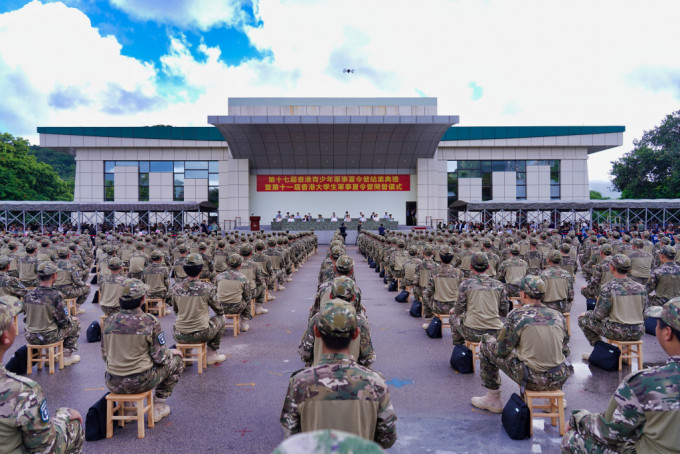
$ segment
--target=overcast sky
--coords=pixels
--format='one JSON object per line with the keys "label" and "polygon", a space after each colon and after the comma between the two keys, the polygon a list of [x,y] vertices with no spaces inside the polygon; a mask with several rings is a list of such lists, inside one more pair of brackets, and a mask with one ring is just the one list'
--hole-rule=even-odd
{"label": "overcast sky", "polygon": [[[680,0],[655,1],[447,0],[265,0],[249,2],[226,0],[68,0],[60,2],[3,0],[0,5],[0,131],[37,141],[37,126],[141,126],[146,125],[207,126],[207,115],[227,114],[227,97],[329,97],[426,96],[438,98],[439,115],[460,115],[460,125],[625,125],[624,146],[590,156],[589,162],[590,179],[609,179],[610,162],[631,149],[633,140],[679,108],[680,90]],[[344,67],[356,70],[351,74],[343,73]]]}

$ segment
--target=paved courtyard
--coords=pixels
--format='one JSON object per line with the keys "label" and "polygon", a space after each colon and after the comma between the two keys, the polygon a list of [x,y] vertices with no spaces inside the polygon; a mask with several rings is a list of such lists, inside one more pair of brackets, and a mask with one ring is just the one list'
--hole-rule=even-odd
{"label": "paved courtyard", "polygon": [[[173,412],[153,429],[147,429],[145,440],[137,439],[136,424],[115,430],[113,438],[85,444],[85,453],[229,452],[270,453],[283,438],[279,417],[290,374],[304,366],[297,353],[298,343],[306,325],[308,310],[314,298],[319,267],[326,249],[322,247],[294,275],[286,290],[276,294],[276,300],[265,304],[271,312],[253,319],[250,331],[234,338],[230,330],[224,333],[221,350],[229,356],[224,364],[208,367],[200,376],[196,367],[187,367],[168,402]],[[355,271],[369,318],[373,343],[377,356],[373,368],[385,375],[398,419],[398,440],[388,452],[401,453],[431,452],[444,453],[499,451],[510,453],[559,453],[559,430],[542,419],[534,421],[534,438],[522,441],[511,440],[501,426],[500,416],[472,408],[469,397],[483,394],[479,373],[464,375],[455,373],[448,364],[452,348],[449,329],[445,328],[443,339],[429,339],[421,328],[422,320],[408,316],[408,305],[394,302],[395,293],[388,293],[379,278],[352,246],[347,251],[356,261]],[[75,408],[85,417],[88,408],[105,393],[104,365],[100,352],[100,343],[87,343],[84,329],[101,315],[101,310],[89,301],[83,306],[87,312],[81,315],[80,363],[51,375],[46,370],[34,371],[31,377],[41,384],[52,412],[62,405]],[[578,291],[585,281],[579,273],[576,284],[577,297],[572,309],[570,356],[575,372],[564,387],[570,410],[583,408],[593,411],[603,411],[618,384],[630,370],[625,364],[622,372],[607,372],[590,367],[581,360],[581,353],[591,350],[576,322],[577,315],[585,309],[585,300]],[[665,362],[666,356],[653,336],[644,335],[644,356],[646,366]],[[519,387],[503,375],[502,397],[505,402]],[[167,337],[171,337],[174,315],[167,315],[160,319]],[[25,344],[22,322],[14,349]]]}

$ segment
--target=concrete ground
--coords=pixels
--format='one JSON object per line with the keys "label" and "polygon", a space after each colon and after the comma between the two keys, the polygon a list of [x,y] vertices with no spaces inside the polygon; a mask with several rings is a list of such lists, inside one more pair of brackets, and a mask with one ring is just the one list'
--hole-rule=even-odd
{"label": "concrete ground", "polygon": [[[290,374],[303,366],[297,353],[298,343],[306,325],[308,310],[314,298],[319,267],[325,253],[323,247],[295,273],[286,290],[276,294],[276,300],[265,305],[271,311],[250,321],[251,331],[234,338],[230,331],[225,332],[221,350],[229,356],[224,364],[209,367],[199,376],[195,366],[187,367],[168,402],[173,412],[153,429],[147,429],[145,439],[139,441],[135,423],[115,430],[113,438],[84,443],[84,453],[226,452],[269,453],[283,440],[279,417]],[[388,452],[401,453],[429,452],[436,453],[480,452],[487,450],[515,453],[559,453],[560,431],[541,418],[534,421],[534,438],[522,441],[511,440],[501,426],[500,416],[472,408],[470,397],[483,394],[479,373],[464,375],[455,373],[448,364],[452,348],[449,329],[445,327],[443,339],[429,339],[421,327],[422,319],[414,319],[407,312],[409,305],[396,303],[379,278],[351,245],[347,252],[354,258],[357,281],[361,287],[370,322],[373,344],[378,358],[372,367],[386,377],[398,419],[398,440]],[[60,406],[75,408],[85,417],[88,408],[105,393],[104,370],[99,343],[86,343],[85,328],[101,315],[101,310],[89,300],[83,306],[87,312],[81,315],[80,363],[49,375],[46,369],[34,372],[29,376],[41,384],[52,414]],[[621,372],[607,372],[591,367],[581,360],[581,353],[591,350],[576,322],[577,315],[585,309],[585,300],[578,291],[585,282],[579,273],[576,284],[577,297],[572,309],[570,355],[575,371],[563,388],[570,408],[603,411],[617,386],[630,370],[626,365]],[[665,362],[666,356],[653,336],[644,335],[645,366]],[[503,374],[502,398],[505,402],[519,387]],[[174,315],[167,315],[161,321],[170,345]],[[24,344],[23,325],[20,321],[20,332],[13,349],[5,358],[5,363],[15,349]]]}

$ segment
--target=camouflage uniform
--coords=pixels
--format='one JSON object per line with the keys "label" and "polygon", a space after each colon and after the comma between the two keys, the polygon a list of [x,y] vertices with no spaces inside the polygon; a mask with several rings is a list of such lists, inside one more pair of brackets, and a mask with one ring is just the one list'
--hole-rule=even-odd
{"label": "camouflage uniform", "polygon": [[380,454],[385,452],[379,445],[372,441],[366,440],[355,435],[336,430],[318,430],[311,432],[299,433],[285,440],[274,450],[272,454],[292,454],[307,453],[328,454],[335,453],[358,454]]}
{"label": "camouflage uniform", "polygon": [[[642,312],[648,305],[646,288],[629,278],[615,278],[603,286],[594,311],[587,311],[578,318],[578,322],[590,344],[594,345],[602,335],[609,339],[624,341],[635,341],[640,339],[644,333],[644,321]],[[620,254],[613,257],[612,262],[614,266],[630,269],[630,259]]]}
{"label": "camouflage uniform", "polygon": [[524,254],[523,259],[527,262],[529,266],[527,274],[538,275],[541,270],[541,265],[543,260],[543,256],[537,249],[533,249]]}
{"label": "camouflage uniform", "polygon": [[589,299],[596,299],[600,294],[601,287],[612,280],[613,276],[609,268],[612,259],[612,255],[605,257],[602,261],[595,266],[593,270],[587,286],[581,290],[582,295]]}
{"label": "camouflage uniform", "polygon": [[336,277],[336,273],[334,267],[334,261],[338,259],[341,256],[345,254],[345,249],[339,246],[334,246],[336,247],[331,248],[329,255],[326,259],[323,260],[320,266],[320,270],[318,280],[318,286],[325,282],[331,281]]}
{"label": "camouflage uniform", "polygon": [[[573,411],[569,423],[570,429],[563,438],[561,444],[562,453],[575,453],[664,452],[678,452],[678,433],[680,400],[678,391],[680,387],[680,356],[670,356],[665,364],[635,372],[628,375],[619,386],[604,413],[594,413],[584,410]],[[680,331],[680,299],[676,298],[662,307],[656,306],[645,312],[646,317],[661,318],[668,326]]]}
{"label": "camouflage uniform", "polygon": [[[161,262],[153,262],[145,268],[142,274],[142,279],[149,288],[147,294],[147,298],[158,298],[163,299],[166,303],[170,303],[170,286],[169,269],[164,266]],[[155,254],[158,251],[154,251]],[[163,258],[160,255],[159,258]]]}
{"label": "camouflage uniform", "polygon": [[19,277],[22,284],[27,287],[35,287],[39,286],[39,279],[37,274],[38,258],[34,255],[26,255],[26,256],[19,258],[17,266],[19,271]]}
{"label": "camouflage uniform", "polygon": [[[290,380],[280,419],[286,438],[303,431],[309,431],[324,428],[342,430],[376,442],[385,448],[391,447],[396,440],[396,415],[392,406],[387,386],[382,375],[357,364],[351,355],[344,353],[327,353],[322,356],[318,365],[294,373]],[[324,335],[335,337],[350,337],[357,329],[356,311],[349,305],[343,302],[326,304],[318,321],[318,330]],[[377,419],[374,433],[369,433],[369,428],[360,423],[364,418],[371,417],[376,407],[365,405],[366,401],[377,403]],[[355,418],[338,417],[340,409],[357,414]],[[304,415],[311,414],[311,418]]]}
{"label": "camouflage uniform", "polygon": [[574,298],[574,278],[569,272],[562,269],[559,265],[562,258],[561,254],[557,251],[551,251],[551,261],[556,264],[549,266],[540,273],[540,278],[544,281],[546,288],[546,293],[543,302],[544,305],[561,313],[570,312],[572,303]]}
{"label": "camouflage uniform", "polygon": [[[531,304],[512,311],[507,317],[497,339],[487,335],[483,336],[480,352],[480,374],[484,388],[498,390],[501,384],[499,369],[521,386],[526,379],[526,389],[540,391],[560,389],[570,374],[565,359],[570,353],[568,345],[569,339],[565,318],[562,314],[541,304]],[[545,290],[543,281],[537,276],[529,275],[520,282],[520,287],[530,298],[541,299]]]}
{"label": "camouflage uniform", "polygon": [[256,306],[262,307],[264,301],[266,280],[261,267],[258,263],[254,262],[250,259],[252,252],[252,246],[249,244],[243,244],[240,249],[240,254],[243,259],[243,263],[241,266],[240,272],[246,276],[249,282],[251,299],[255,299]]}
{"label": "camouflage uniform", "polygon": [[264,253],[265,245],[261,239],[256,242],[256,252],[252,255],[251,260],[259,264],[262,270],[265,280],[265,284],[268,290],[274,290],[275,284],[275,278],[276,278],[272,264],[272,260],[270,256],[269,256]]}
{"label": "camouflage uniform", "polygon": [[[8,295],[17,297],[18,298],[23,298],[28,291],[25,287],[17,278],[12,276],[5,272],[0,272],[0,296]],[[0,269],[3,269],[9,265],[9,258],[3,255],[0,259]]]}
{"label": "camouflage uniform", "polygon": [[361,308],[361,290],[356,284],[353,271],[354,263],[353,259],[346,255],[342,255],[337,260],[335,266],[340,276],[335,277],[331,280],[326,281],[319,285],[314,302],[310,310],[309,318],[318,313],[323,304],[331,300],[331,289],[340,278],[352,281],[353,295],[355,296],[357,303],[357,308]]}
{"label": "camouflage uniform", "polygon": [[231,254],[228,259],[230,268],[216,276],[213,297],[222,307],[225,314],[239,314],[241,319],[248,320],[252,318],[250,307],[251,293],[247,277],[237,269],[242,264],[242,260],[240,256],[236,254]]}
{"label": "camouflage uniform", "polygon": [[423,247],[424,257],[423,259],[417,268],[414,278],[414,299],[422,302],[423,308],[423,318],[431,318],[433,314],[431,305],[425,301],[424,292],[428,284],[431,273],[439,267],[439,264],[432,259],[433,250],[431,245],[427,245]]}
{"label": "camouflage uniform", "polygon": [[[105,319],[102,329],[101,353],[106,365],[105,377],[107,386],[113,393],[128,394],[142,393],[154,388],[156,398],[165,399],[170,396],[184,368],[183,357],[174,354],[165,346],[166,340],[159,321],[155,316],[144,313],[138,308],[129,310],[123,309]],[[123,298],[139,299],[145,294],[146,286],[139,280],[127,279],[124,286]]]}
{"label": "camouflage uniform", "polygon": [[527,273],[529,267],[528,263],[517,255],[519,253],[519,249],[518,245],[513,245],[511,249],[513,256],[503,261],[499,268],[498,275],[498,279],[506,284],[506,290],[509,297],[515,297],[519,296],[519,288],[517,284]]}
{"label": "camouflage uniform", "polygon": [[403,269],[404,275],[401,282],[401,286],[400,290],[406,290],[406,287],[410,287],[414,286],[415,282],[416,273],[422,261],[421,259],[417,257],[417,247],[412,245],[409,249],[409,257],[404,261],[403,265]]}
{"label": "camouflage uniform", "polygon": [[71,318],[66,305],[59,291],[51,287],[38,287],[26,294],[24,298],[24,307],[26,327],[25,337],[28,343],[40,345],[53,343],[63,340],[64,350],[73,351],[78,350],[78,338],[80,334],[80,325],[77,319]]}
{"label": "camouflage uniform", "polygon": [[[650,278],[647,284],[647,290],[649,294],[654,293],[649,299],[649,304],[653,306],[661,306],[666,303],[669,299],[680,296],[680,265],[676,262],[671,261],[663,264],[651,272]],[[676,256],[675,248],[668,246],[663,246],[659,254],[664,254],[667,258],[674,259]]]}
{"label": "camouflage uniform", "polygon": [[[462,272],[451,264],[446,264],[442,262],[439,267],[431,271],[427,285],[423,293],[423,298],[427,304],[435,314],[447,314],[451,310],[458,299],[458,290],[463,277]],[[449,246],[440,249],[440,255],[447,255],[445,251],[451,251]]]}
{"label": "camouflage uniform", "polygon": [[85,303],[90,292],[90,285],[83,283],[78,271],[73,263],[65,258],[68,254],[64,255],[60,252],[60,258],[56,263],[59,270],[57,274],[57,280],[53,286],[56,289],[62,294],[65,299],[69,299],[76,298],[76,304],[79,306]]}
{"label": "camouflage uniform", "polygon": [[150,256],[138,247],[138,250],[131,254],[130,259],[130,263],[128,275],[129,278],[142,279],[144,270],[148,265],[150,261]]}

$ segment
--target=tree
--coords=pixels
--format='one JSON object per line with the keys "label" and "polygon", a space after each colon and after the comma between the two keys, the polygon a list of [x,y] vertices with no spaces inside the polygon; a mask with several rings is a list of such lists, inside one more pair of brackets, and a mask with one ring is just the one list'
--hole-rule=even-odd
{"label": "tree", "polygon": [[590,199],[593,200],[610,200],[610,198],[608,197],[604,197],[599,191],[591,190],[590,191]]}
{"label": "tree", "polygon": [[665,117],[660,125],[649,131],[645,131],[642,138],[634,141],[634,149],[618,160],[614,162],[612,171],[614,188],[622,192],[621,199],[635,199],[680,198],[680,110]]}
{"label": "tree", "polygon": [[38,162],[34,156],[29,153],[29,142],[21,137],[16,138],[7,133],[1,133],[0,138],[0,200],[20,200],[73,201],[73,190],[70,184],[62,180],[56,172],[47,164]]}

